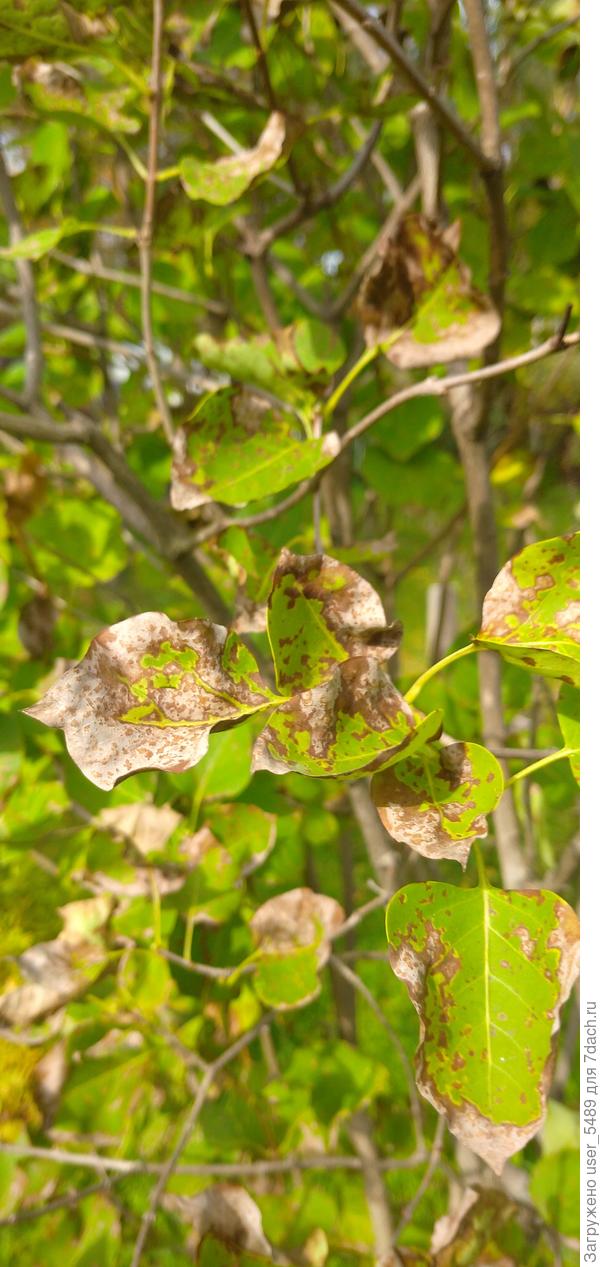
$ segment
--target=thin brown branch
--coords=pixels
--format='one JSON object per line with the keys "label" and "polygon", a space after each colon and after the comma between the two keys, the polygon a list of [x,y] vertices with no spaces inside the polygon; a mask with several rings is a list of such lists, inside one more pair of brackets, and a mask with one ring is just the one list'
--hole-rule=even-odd
{"label": "thin brown branch", "polygon": [[404,1208],[402,1215],[395,1232],[396,1239],[402,1230],[411,1220],[415,1210],[429,1186],[438,1166],[443,1147],[446,1125],[446,1117],[440,1116],[438,1120],[429,1158],[425,1171],[416,1191],[411,1199]]}
{"label": "thin brown branch", "polygon": [[564,31],[574,26],[578,26],[580,21],[579,15],[556,23],[527,44],[523,48],[509,65],[501,80],[503,90],[524,61],[545,44],[555,38]]}
{"label": "thin brown branch", "polygon": [[418,96],[426,101],[443,126],[447,128],[475,163],[481,173],[490,169],[490,162],[479,146],[476,140],[451,108],[435,93],[418,67],[413,63],[395,37],[377,18],[372,16],[357,0],[336,0],[338,7],[357,20],[363,30],[384,50]]}
{"label": "thin brown branch", "polygon": [[132,470],[124,457],[112,444],[92,420],[78,414],[66,423],[58,423],[47,414],[41,413],[26,415],[0,411],[0,425],[9,435],[60,446],[66,457],[72,460],[72,446],[90,449],[98,461],[88,458],[81,471],[115,507],[125,522],[137,536],[147,540],[163,559],[167,559],[204,606],[209,616],[219,623],[228,624],[230,614],[224,602],[195,555],[195,544],[188,528],[169,507],[155,500]]}
{"label": "thin brown branch", "polygon": [[579,345],[580,337],[578,331],[560,339],[553,335],[538,347],[487,366],[475,370],[439,378],[430,377],[395,393],[352,426],[341,438],[341,451],[393,409],[416,397],[423,396],[445,396],[453,389],[486,381],[527,366],[556,353],[564,351]]}
{"label": "thin brown branch", "polygon": [[[51,257],[68,268],[82,275],[96,278],[110,282],[140,289],[142,284],[140,276],[134,273],[106,266],[96,258],[92,261],[72,256],[56,249],[50,253]],[[153,281],[152,286],[153,293],[190,305],[203,308],[219,316],[225,316],[227,310],[223,304],[194,292],[189,292],[161,282]]]}
{"label": "thin brown branch", "polygon": [[366,1201],[368,1206],[373,1235],[375,1252],[377,1259],[383,1259],[393,1250],[394,1240],[394,1232],[389,1199],[382,1173],[381,1162],[373,1138],[373,1125],[366,1110],[358,1110],[349,1120],[347,1126],[348,1135],[361,1162]]}
{"label": "thin brown branch", "polygon": [[158,1178],[151,1195],[148,1207],[141,1222],[131,1261],[131,1267],[139,1267],[149,1231],[154,1222],[162,1196],[177,1166],[178,1161],[193,1133],[196,1123],[214,1080],[220,1072],[244,1050],[258,1035],[263,1026],[270,1021],[273,1013],[265,1013],[256,1024],[215,1059],[206,1071],[198,1087],[194,1099],[181,1130],[176,1144],[169,1157],[160,1169]]}
{"label": "thin brown branch", "polygon": [[[362,1164],[359,1158],[349,1155],[330,1155],[324,1154],[292,1155],[286,1157],[236,1163],[196,1163],[182,1164],[175,1167],[175,1174],[201,1177],[218,1176],[224,1178],[240,1176],[257,1177],[290,1173],[295,1170],[310,1171],[330,1171],[339,1170],[362,1171]],[[126,1175],[139,1174],[160,1174],[163,1168],[162,1164],[147,1162],[140,1159],[128,1159],[105,1157],[97,1154],[23,1144],[16,1144],[0,1142],[0,1155],[41,1160],[55,1165],[72,1165],[83,1168]],[[381,1158],[379,1164],[382,1171],[411,1170],[426,1159],[421,1153],[413,1153],[408,1156],[397,1158]]]}
{"label": "thin brown branch", "polygon": [[152,62],[149,89],[149,130],[147,176],[144,210],[138,237],[141,291],[141,312],[144,343],[149,374],[157,407],[167,441],[172,444],[174,436],[174,428],[170,410],[162,383],[155,349],[152,316],[152,254],[160,121],[162,98],[161,49],[164,16],[162,0],[153,0]]}
{"label": "thin brown branch", "polygon": [[[473,63],[480,107],[481,125],[481,148],[488,164],[487,169],[482,172],[488,204],[490,244],[489,253],[489,283],[490,293],[498,312],[502,314],[504,306],[504,294],[508,263],[508,238],[504,197],[502,146],[495,72],[486,27],[483,0],[464,0]],[[499,339],[486,351],[486,362],[496,361],[499,345]]]}
{"label": "thin brown branch", "polygon": [[88,1197],[109,1190],[109,1183],[105,1180],[74,1191],[48,1201],[41,1203],[29,1208],[23,1208],[0,1220],[0,1228],[13,1226],[38,1219],[57,1210],[73,1208]]}
{"label": "thin brown branch", "polygon": [[[43,358],[40,321],[37,303],[33,267],[28,259],[16,259],[15,263],[26,335],[25,370],[25,396],[28,404],[32,404],[38,397],[43,371]],[[0,197],[8,227],[9,244],[16,247],[24,236],[21,220],[14,198],[12,187],[3,152],[0,147]]]}
{"label": "thin brown branch", "polygon": [[424,1151],[423,1115],[421,1103],[416,1090],[412,1068],[403,1045],[372,993],[359,976],[338,956],[332,955],[330,961],[333,967],[352,987],[364,1000],[384,1030],[400,1059],[406,1080],[415,1134],[415,1143],[418,1151]]}

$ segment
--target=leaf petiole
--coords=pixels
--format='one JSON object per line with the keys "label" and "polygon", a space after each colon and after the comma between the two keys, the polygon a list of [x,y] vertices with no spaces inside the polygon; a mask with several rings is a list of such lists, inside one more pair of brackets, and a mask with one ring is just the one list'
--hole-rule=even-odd
{"label": "leaf petiole", "polygon": [[322,412],[324,420],[332,414],[340,400],[355,380],[369,364],[373,362],[378,356],[385,353],[400,337],[403,331],[398,329],[384,340],[366,349],[340,382],[326,402]]}
{"label": "leaf petiole", "polygon": [[424,685],[440,671],[459,659],[478,650],[478,647],[473,643],[470,644],[451,653],[428,668],[413,684],[404,695],[406,702],[412,703],[420,692]]}
{"label": "leaf petiole", "polygon": [[526,766],[514,774],[507,780],[506,787],[510,787],[521,779],[527,777],[538,770],[551,764],[559,760],[565,759],[576,754],[577,750],[569,747],[564,747]]}
{"label": "leaf petiole", "polygon": [[486,889],[490,887],[483,857],[483,852],[480,843],[474,840],[472,847],[476,863],[479,887]]}

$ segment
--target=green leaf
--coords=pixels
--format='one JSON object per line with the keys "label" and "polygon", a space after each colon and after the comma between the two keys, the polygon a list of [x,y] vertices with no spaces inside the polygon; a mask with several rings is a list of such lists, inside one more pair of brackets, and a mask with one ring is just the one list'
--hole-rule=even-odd
{"label": "green leaf", "polygon": [[570,685],[579,685],[579,533],[568,536],[552,538],[526,547],[504,566],[484,600],[482,626],[474,641],[480,647],[499,651],[505,659],[545,676],[559,679]]}
{"label": "green leaf", "polygon": [[253,770],[265,769],[278,774],[292,771],[317,777],[360,775],[422,748],[430,740],[439,734],[443,716],[438,710],[419,721],[375,659],[355,658],[336,668],[326,683],[297,695],[276,710],[255,742],[253,753]]}
{"label": "green leaf", "polygon": [[546,1222],[563,1236],[577,1238],[579,1234],[579,1207],[580,1163],[579,1150],[575,1148],[566,1148],[540,1158],[535,1164],[532,1170],[530,1184],[531,1198]]}
{"label": "green leaf", "polygon": [[160,612],[147,612],[115,624],[95,637],[83,660],[64,674],[38,704],[24,711],[49,726],[63,727],[69,753],[85,775],[100,788],[111,789],[117,780],[142,769],[185,770],[196,764],[207,750],[209,730],[220,722],[241,720],[277,699],[261,679],[255,659],[236,634],[202,619],[174,622]]}
{"label": "green leaf", "polygon": [[331,327],[313,318],[306,318],[297,323],[292,332],[292,339],[294,351],[302,367],[311,375],[317,375],[325,371],[330,374],[334,373],[344,361],[346,354],[344,344]]}
{"label": "green leaf", "polygon": [[229,890],[262,865],[274,846],[276,835],[276,817],[254,805],[237,802],[233,804],[213,805],[207,814],[205,823],[199,831],[181,843],[178,851],[201,869],[202,878],[213,891]]}
{"label": "green leaf", "polygon": [[561,688],[557,704],[557,716],[565,747],[573,750],[569,758],[569,762],[576,781],[580,783],[580,702],[579,689],[566,685]]}
{"label": "green leaf", "polygon": [[456,223],[443,231],[422,215],[410,215],[404,219],[362,284],[357,301],[357,310],[364,329],[367,346],[374,347],[388,343],[383,350],[390,361],[401,369],[422,368],[476,356],[496,338],[501,324],[498,313],[487,298],[472,285],[469,271],[455,254],[460,225]]}
{"label": "green leaf", "polygon": [[25,236],[19,241],[8,247],[0,248],[0,258],[13,259],[26,259],[37,261],[54,249],[65,238],[82,233],[91,233],[100,229],[104,232],[113,234],[120,237],[131,238],[135,236],[135,230],[120,226],[106,225],[102,226],[94,223],[79,221],[71,217],[66,217],[60,224],[39,229]]}
{"label": "green leaf", "polygon": [[453,743],[446,746],[429,747],[414,757],[410,756],[393,767],[375,775],[371,787],[371,795],[383,824],[394,840],[407,844],[425,857],[455,859],[465,868],[473,841],[488,834],[486,815],[496,807],[503,793],[504,781],[501,767],[495,757],[485,747],[471,743]]}
{"label": "green leaf", "polygon": [[339,450],[339,439],[334,431],[321,438],[307,440],[294,419],[275,412],[266,400],[244,389],[226,388],[203,397],[189,425],[177,432],[172,470],[171,501],[177,510],[189,510],[214,500],[237,506],[271,495],[314,474],[329,463]]}
{"label": "green leaf", "polygon": [[369,655],[378,659],[390,658],[399,641],[399,627],[386,625],[385,613],[379,597],[368,583],[345,565],[326,555],[295,555],[284,549],[275,573],[268,605],[267,628],[274,661],[278,688],[287,695],[307,690],[326,681],[336,665],[354,657]]}
{"label": "green leaf", "polygon": [[195,200],[199,199],[218,206],[225,206],[237,201],[257,177],[269,171],[281,156],[285,138],[285,118],[280,112],[273,112],[255,147],[212,162],[204,162],[192,156],[183,157],[180,166],[182,183],[188,197]]}
{"label": "green leaf", "polygon": [[578,920],[566,902],[549,891],[513,892],[484,888],[462,890],[439,882],[408,885],[395,895],[387,909],[387,931],[392,969],[407,984],[422,1027],[417,1057],[417,1080],[420,1091],[447,1119],[452,1132],[500,1174],[506,1159],[521,1148],[542,1126],[553,1061],[552,1035],[557,1026],[559,1010],[569,993],[578,971]]}

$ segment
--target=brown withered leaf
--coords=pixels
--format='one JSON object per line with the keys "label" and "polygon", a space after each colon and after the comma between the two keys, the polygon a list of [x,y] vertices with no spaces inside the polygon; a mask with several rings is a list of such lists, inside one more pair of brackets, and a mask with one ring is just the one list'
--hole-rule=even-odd
{"label": "brown withered leaf", "polygon": [[113,904],[109,897],[103,895],[67,904],[59,910],[63,920],[63,928],[55,940],[32,946],[18,956],[17,962],[24,979],[22,984],[8,990],[0,998],[0,1021],[9,1026],[23,1027],[47,1016],[78,996],[101,970],[105,960],[103,932],[110,916]]}
{"label": "brown withered leaf", "polygon": [[224,1183],[213,1185],[192,1197],[168,1193],[163,1198],[164,1207],[193,1225],[200,1245],[207,1236],[214,1237],[231,1248],[265,1256],[271,1261],[273,1249],[264,1234],[260,1209],[244,1188],[238,1185]]}
{"label": "brown withered leaf", "polygon": [[488,834],[486,815],[496,807],[505,789],[502,770],[494,755],[481,745],[457,742],[446,746],[433,745],[414,755],[410,754],[393,767],[376,774],[371,785],[371,796],[384,826],[394,840],[408,845],[423,856],[430,858],[447,858],[458,861],[465,868],[473,841]]}
{"label": "brown withered leaf", "polygon": [[297,555],[283,549],[274,576],[268,604],[267,625],[279,689],[289,695],[312,688],[327,680],[336,665],[354,657],[389,658],[397,648],[401,632],[400,624],[388,625],[380,598],[370,584],[348,566],[324,554]]}
{"label": "brown withered leaf", "polygon": [[159,806],[137,802],[115,806],[103,807],[97,818],[98,825],[133,844],[138,851],[144,855],[161,850],[182,820],[182,816],[167,804]]}
{"label": "brown withered leaf", "polygon": [[396,330],[401,332],[385,353],[391,362],[402,369],[424,368],[478,355],[497,337],[501,321],[490,300],[472,285],[469,270],[456,254],[457,224],[444,231],[420,214],[405,217],[392,238],[387,240],[382,255],[364,279],[355,305],[369,347],[387,341]]}
{"label": "brown withered leaf", "polygon": [[196,764],[207,750],[210,729],[221,722],[239,720],[272,702],[274,697],[261,680],[255,659],[236,634],[206,620],[173,621],[161,612],[147,612],[111,626],[96,637],[82,661],[66,672],[38,704],[24,711],[46,725],[63,727],[68,751],[83,773],[100,788],[111,789],[118,779],[145,768],[182,771]]}
{"label": "brown withered leaf", "polygon": [[277,774],[293,771],[316,777],[361,775],[420,748],[440,731],[443,716],[437,712],[420,721],[395,687],[377,660],[365,657],[349,660],[335,668],[328,682],[295,696],[276,710],[255,742],[252,761],[253,770],[265,769]]}
{"label": "brown withered leaf", "polygon": [[317,941],[317,960],[320,967],[328,961],[331,937],[344,921],[344,911],[336,900],[304,886],[280,894],[268,900],[254,914],[249,924],[257,943],[264,952],[276,955],[283,955],[300,947],[311,946]]}

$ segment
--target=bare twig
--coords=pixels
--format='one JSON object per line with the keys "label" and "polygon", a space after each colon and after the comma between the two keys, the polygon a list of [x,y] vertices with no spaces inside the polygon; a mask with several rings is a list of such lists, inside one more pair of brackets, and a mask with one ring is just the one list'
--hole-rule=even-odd
{"label": "bare twig", "polygon": [[158,1179],[151,1195],[148,1207],[141,1222],[131,1261],[131,1267],[139,1267],[149,1231],[155,1220],[160,1201],[171,1177],[176,1169],[178,1160],[190,1139],[201,1111],[213,1082],[219,1073],[247,1047],[258,1035],[263,1026],[271,1019],[273,1013],[265,1013],[255,1025],[238,1039],[218,1057],[210,1065],[203,1076],[174,1148],[170,1156],[160,1169]]}
{"label": "bare twig", "polygon": [[361,27],[390,58],[406,79],[415,93],[428,103],[442,125],[446,127],[474,161],[478,169],[482,172],[489,170],[489,160],[465,126],[454,112],[433,90],[420,70],[408,56],[393,34],[375,17],[356,0],[336,0],[337,6],[359,22]]}
{"label": "bare twig", "polygon": [[[25,397],[28,404],[32,404],[38,396],[43,374],[43,358],[40,323],[36,297],[34,275],[31,261],[17,258],[15,262],[26,334],[25,371]],[[24,235],[20,217],[14,198],[12,187],[3,152],[0,147],[0,197],[8,226],[10,246],[15,246],[21,241]]]}
{"label": "bare twig", "polygon": [[383,1258],[392,1251],[394,1242],[394,1231],[389,1200],[381,1170],[381,1162],[373,1138],[373,1129],[370,1117],[365,1110],[359,1110],[348,1121],[347,1129],[350,1140],[361,1161],[366,1201],[368,1206],[373,1233],[375,1253],[378,1258]]}
{"label": "bare twig", "polygon": [[[483,0],[464,0],[481,115],[481,147],[488,166],[482,173],[488,201],[490,241],[489,285],[492,298],[499,313],[503,312],[508,255],[508,242],[504,199],[502,150],[498,102],[494,67],[486,29]],[[496,359],[499,341],[495,341],[494,345],[485,352],[488,364]]]}
{"label": "bare twig", "polygon": [[13,1226],[40,1218],[59,1209],[73,1208],[88,1197],[102,1192],[106,1192],[109,1188],[109,1183],[105,1180],[71,1192],[29,1208],[23,1208],[0,1220],[0,1228]]}
{"label": "bare twig", "polygon": [[163,24],[163,0],[153,0],[153,22],[152,59],[149,92],[149,130],[147,176],[144,210],[138,238],[141,290],[141,312],[144,342],[149,373],[157,406],[166,438],[171,444],[174,437],[174,428],[170,410],[161,379],[154,343],[152,312],[152,243],[153,235],[160,118],[162,98],[161,47]]}
{"label": "bare twig", "polygon": [[415,1133],[415,1141],[418,1151],[424,1151],[423,1117],[421,1104],[415,1086],[412,1069],[403,1045],[372,993],[359,976],[338,956],[332,955],[330,961],[335,970],[342,976],[365,1001],[386,1033],[392,1045],[398,1053],[406,1079]]}
{"label": "bare twig", "polygon": [[395,1235],[396,1239],[402,1230],[411,1220],[416,1208],[429,1186],[439,1163],[443,1145],[446,1126],[446,1117],[440,1116],[438,1120],[429,1158],[425,1171],[416,1191],[405,1207],[396,1229]]}
{"label": "bare twig", "polygon": [[[106,266],[95,257],[93,261],[69,255],[58,250],[50,253],[51,257],[68,268],[85,276],[94,277],[102,280],[140,289],[142,284],[140,276],[134,273]],[[203,296],[199,293],[186,291],[177,287],[153,280],[152,287],[153,293],[190,305],[204,308],[218,316],[226,315],[226,308],[222,303]]]}
{"label": "bare twig", "polygon": [[[257,1177],[290,1173],[295,1170],[318,1171],[333,1171],[338,1170],[361,1171],[362,1164],[359,1158],[349,1155],[303,1154],[272,1159],[265,1159],[235,1163],[192,1163],[175,1166],[174,1174],[202,1177],[217,1176],[224,1178],[239,1176]],[[160,1174],[164,1165],[141,1160],[106,1157],[97,1154],[23,1144],[0,1143],[0,1155],[35,1159],[58,1165],[72,1165],[83,1168],[126,1175],[139,1174]],[[383,1171],[410,1170],[425,1160],[422,1153],[413,1153],[405,1157],[380,1159],[379,1165]]]}
{"label": "bare twig", "polygon": [[524,61],[546,43],[552,40],[564,31],[571,27],[579,25],[579,15],[557,23],[550,27],[522,48],[519,53],[509,65],[501,80],[501,86],[503,90]]}
{"label": "bare twig", "polygon": [[381,418],[395,408],[416,397],[423,396],[444,396],[454,389],[466,385],[471,385],[497,377],[534,363],[549,356],[579,345],[579,332],[558,339],[555,334],[538,346],[526,352],[475,370],[439,378],[430,377],[395,393],[352,426],[341,438],[341,447],[342,451]]}

